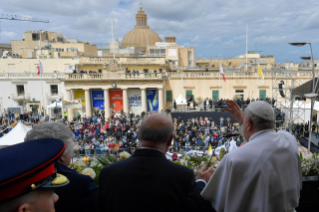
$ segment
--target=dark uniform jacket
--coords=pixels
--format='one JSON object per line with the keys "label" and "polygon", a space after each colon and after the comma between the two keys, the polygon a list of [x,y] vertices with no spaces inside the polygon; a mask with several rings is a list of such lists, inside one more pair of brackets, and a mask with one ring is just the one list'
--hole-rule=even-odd
{"label": "dark uniform jacket", "polygon": [[213,211],[212,205],[200,196],[199,188],[203,189],[205,183],[195,183],[193,170],[187,168],[169,161],[161,151],[154,149],[146,148],[136,150],[132,157],[107,166],[102,169],[100,176],[99,185],[98,206],[100,212],[110,211],[115,212],[119,211],[142,212],[185,211],[189,211],[194,212],[198,211],[202,212],[209,211]]}
{"label": "dark uniform jacket", "polygon": [[97,199],[98,189],[91,177],[84,175],[80,174],[76,171],[69,168],[64,165],[59,163],[55,163],[55,165],[57,172],[67,177],[70,181],[68,185],[61,187],[55,188],[55,193],[59,196],[59,200],[55,204],[55,212],[97,212]]}

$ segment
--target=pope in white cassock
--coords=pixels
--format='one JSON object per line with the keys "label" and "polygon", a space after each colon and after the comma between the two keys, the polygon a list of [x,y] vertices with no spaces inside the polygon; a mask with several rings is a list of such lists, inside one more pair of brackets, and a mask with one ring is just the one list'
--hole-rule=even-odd
{"label": "pope in white cassock", "polygon": [[278,131],[276,134],[273,130],[274,124],[274,111],[268,103],[261,101],[252,102],[245,110],[243,116],[236,102],[230,101],[225,101],[229,108],[227,109],[239,123],[243,131],[244,137],[248,142],[239,148],[233,150],[223,158],[204,189],[201,194],[203,198],[211,202],[216,211],[221,212],[280,212],[293,211],[298,205],[302,183],[300,159],[298,152],[297,141],[291,134],[285,131]]}

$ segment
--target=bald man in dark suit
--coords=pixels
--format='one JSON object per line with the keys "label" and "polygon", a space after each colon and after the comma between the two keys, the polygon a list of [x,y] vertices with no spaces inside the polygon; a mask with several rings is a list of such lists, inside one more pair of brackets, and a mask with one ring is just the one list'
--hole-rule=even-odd
{"label": "bald man in dark suit", "polygon": [[98,205],[100,212],[109,211],[115,212],[120,211],[152,212],[157,211],[198,211],[202,212],[207,211],[214,211],[210,203],[200,197],[200,192],[206,184],[202,181],[208,181],[213,172],[212,167],[205,171],[202,169],[199,173],[200,180],[196,184],[193,170],[174,163],[166,159],[165,154],[169,147],[174,136],[174,127],[170,119],[166,115],[157,114],[148,117],[142,122],[138,133],[142,148],[136,150],[132,157],[104,167],[100,175]]}

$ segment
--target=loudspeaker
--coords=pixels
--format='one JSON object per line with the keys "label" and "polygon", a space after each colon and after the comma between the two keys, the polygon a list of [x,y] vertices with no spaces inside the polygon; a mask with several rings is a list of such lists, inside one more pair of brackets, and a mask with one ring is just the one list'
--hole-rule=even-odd
{"label": "loudspeaker", "polygon": [[285,98],[285,95],[282,89],[282,85],[284,84],[284,81],[281,81],[278,86],[279,86],[279,92],[282,97]]}
{"label": "loudspeaker", "polygon": [[307,131],[308,132],[304,132],[304,137],[309,137],[309,132]]}

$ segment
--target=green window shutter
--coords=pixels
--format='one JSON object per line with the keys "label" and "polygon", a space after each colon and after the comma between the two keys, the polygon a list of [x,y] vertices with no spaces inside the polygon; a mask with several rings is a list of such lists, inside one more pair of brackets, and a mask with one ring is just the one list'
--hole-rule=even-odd
{"label": "green window shutter", "polygon": [[172,90],[167,90],[166,93],[166,102],[172,102],[173,97],[172,96]]}
{"label": "green window shutter", "polygon": [[217,99],[215,100],[219,99],[219,90],[213,90],[212,93],[212,99],[214,100]]}
{"label": "green window shutter", "polygon": [[262,100],[266,99],[266,90],[259,90],[259,99],[264,99]]}
{"label": "green window shutter", "polygon": [[[188,95],[192,95],[193,97],[192,90],[186,90],[186,99]],[[194,101],[194,96],[193,99]]]}

